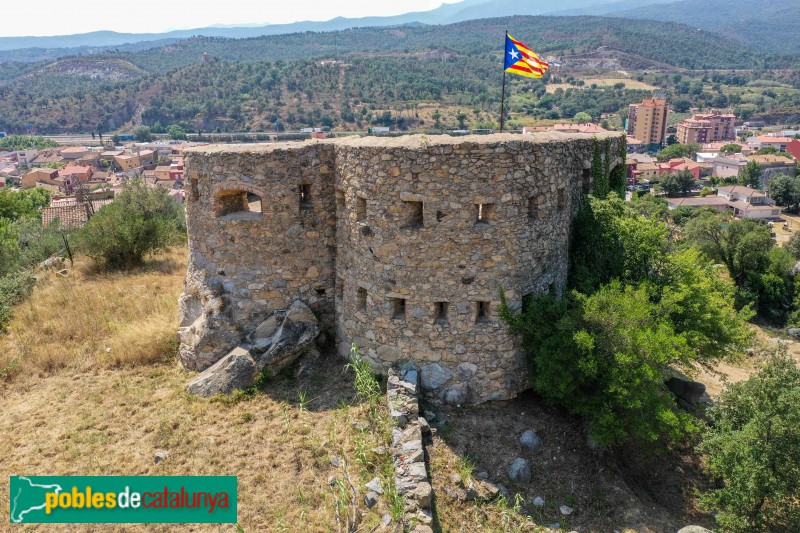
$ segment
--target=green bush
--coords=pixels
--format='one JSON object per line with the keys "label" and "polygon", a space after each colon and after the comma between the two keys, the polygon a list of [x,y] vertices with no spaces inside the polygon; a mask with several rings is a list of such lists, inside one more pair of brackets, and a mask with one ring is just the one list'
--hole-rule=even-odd
{"label": "green bush", "polygon": [[78,233],[78,247],[83,253],[97,261],[113,268],[124,268],[139,265],[147,254],[160,252],[182,240],[185,236],[185,221],[183,207],[170,197],[164,188],[147,186],[140,178],[127,182],[124,189],[116,198],[114,202],[101,208]]}
{"label": "green bush", "polygon": [[708,455],[707,468],[710,474],[721,482],[721,487],[706,493],[700,501],[704,508],[716,513],[716,520],[725,532],[796,532],[800,519],[800,369],[795,362],[782,354],[772,358],[758,374],[746,381],[731,385],[708,412],[711,421],[700,450]]}
{"label": "green bush", "polygon": [[23,271],[19,271],[0,278],[0,332],[2,332],[9,321],[11,317],[13,307],[21,302],[30,295],[35,284],[36,278],[28,272]]}

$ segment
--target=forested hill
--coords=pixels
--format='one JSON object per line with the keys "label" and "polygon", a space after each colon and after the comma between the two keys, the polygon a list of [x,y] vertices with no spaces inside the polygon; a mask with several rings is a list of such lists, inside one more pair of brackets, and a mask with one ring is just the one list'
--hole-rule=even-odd
{"label": "forested hill", "polygon": [[643,20],[632,21],[615,18],[585,17],[507,17],[501,18],[473,20],[442,26],[415,25],[392,28],[361,28],[328,33],[301,33],[243,39],[197,38],[160,48],[122,55],[133,63],[153,72],[164,72],[196,62],[202,53],[226,60],[241,61],[284,60],[317,57],[335,58],[346,55],[362,55],[379,52],[399,52],[404,53],[443,49],[458,55],[471,57],[501,51],[506,30],[538,51],[557,53],[583,52],[606,46],[670,65],[692,69],[725,68],[789,67],[796,66],[792,58],[766,52],[756,53],[745,45],[686,25]]}
{"label": "forested hill", "polygon": [[682,0],[673,3],[652,5],[617,11],[612,15],[628,18],[661,20],[689,24],[742,42],[759,49],[787,52],[800,52],[800,0],[750,0],[732,5],[731,0]]}
{"label": "forested hill", "polygon": [[[449,107],[453,114],[467,112],[471,123],[492,118],[499,96],[504,30],[551,58],[566,65],[599,56],[614,69],[639,70],[788,68],[797,64],[796,57],[753,51],[742,45],[678,24],[589,17],[514,17],[469,21],[451,25],[356,29],[330,33],[308,33],[235,40],[212,38],[190,39],[152,50],[67,58],[54,63],[0,65],[0,131],[21,132],[28,123],[39,133],[112,131],[144,125],[184,123],[188,128],[233,130],[266,128],[278,119],[288,128],[308,126],[363,127],[379,119],[399,125],[398,113],[411,125],[431,124],[432,116],[418,112],[419,104]],[[532,97],[518,104],[525,113],[544,118],[571,118],[574,112],[615,113],[630,102],[652,93],[618,89],[555,95],[561,100],[553,101],[540,81],[515,79],[510,82]]]}

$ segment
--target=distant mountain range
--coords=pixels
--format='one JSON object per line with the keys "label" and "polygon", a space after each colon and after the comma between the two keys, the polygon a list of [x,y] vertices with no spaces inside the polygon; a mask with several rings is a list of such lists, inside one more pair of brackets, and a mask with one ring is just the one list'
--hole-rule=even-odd
{"label": "distant mountain range", "polygon": [[232,38],[244,38],[305,32],[327,32],[359,27],[379,27],[424,24],[447,24],[483,18],[522,15],[595,15],[685,23],[735,39],[757,48],[783,52],[800,52],[800,0],[750,0],[744,4],[738,0],[465,0],[454,4],[445,4],[434,10],[384,17],[340,18],[319,22],[309,21],[258,26],[221,27],[217,26],[159,33],[139,34],[104,31],[53,37],[0,37],[0,60],[17,61],[36,61],[53,59],[67,55],[83,55],[111,50],[132,51],[165,45],[196,36]]}

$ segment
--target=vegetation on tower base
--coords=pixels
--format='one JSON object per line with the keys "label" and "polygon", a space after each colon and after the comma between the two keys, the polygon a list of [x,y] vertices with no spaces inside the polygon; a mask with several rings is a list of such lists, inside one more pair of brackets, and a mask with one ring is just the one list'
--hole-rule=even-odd
{"label": "vegetation on tower base", "polygon": [[603,445],[617,445],[633,439],[652,445],[663,440],[674,441],[697,433],[699,425],[691,415],[679,410],[664,381],[674,369],[689,373],[698,365],[713,365],[717,360],[735,357],[750,342],[751,334],[745,323],[753,315],[748,307],[738,311],[734,307],[735,285],[721,276],[717,268],[696,249],[678,250],[668,241],[669,231],[663,222],[643,218],[614,194],[605,200],[589,197],[577,219],[572,251],[571,290],[562,300],[549,293],[526,302],[521,313],[514,313],[504,302],[501,313],[513,332],[519,333],[532,363],[532,387],[548,401],[588,418],[592,439]]}

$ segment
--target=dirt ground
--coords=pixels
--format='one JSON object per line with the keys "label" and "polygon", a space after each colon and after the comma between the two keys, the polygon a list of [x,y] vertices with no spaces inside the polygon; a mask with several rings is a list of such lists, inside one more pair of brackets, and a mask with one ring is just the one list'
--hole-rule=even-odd
{"label": "dirt ground", "polygon": [[[497,531],[497,510],[490,504],[460,502],[448,495],[445,486],[452,485],[449,475],[460,470],[465,460],[474,465],[473,473],[486,472],[492,482],[504,484],[511,492],[510,501],[519,493],[523,501],[515,519],[518,526],[502,530],[546,530],[550,528],[583,532],[636,532],[673,533],[689,523],[713,527],[713,518],[697,510],[695,491],[705,484],[697,458],[688,453],[669,453],[665,455],[651,455],[632,449],[621,450],[614,455],[597,452],[588,446],[582,421],[558,409],[548,407],[534,394],[529,392],[514,401],[461,409],[450,408],[440,411],[448,423],[435,438],[429,451],[440,531]],[[530,460],[532,483],[521,485],[509,483],[507,473],[509,465],[517,456]],[[526,452],[519,443],[519,436],[527,429],[534,429],[543,441],[542,449],[535,453]],[[570,516],[561,515],[560,505],[566,505],[574,509]],[[544,506],[537,507],[532,503],[537,496],[544,499]],[[520,523],[519,517],[528,517]]]}

